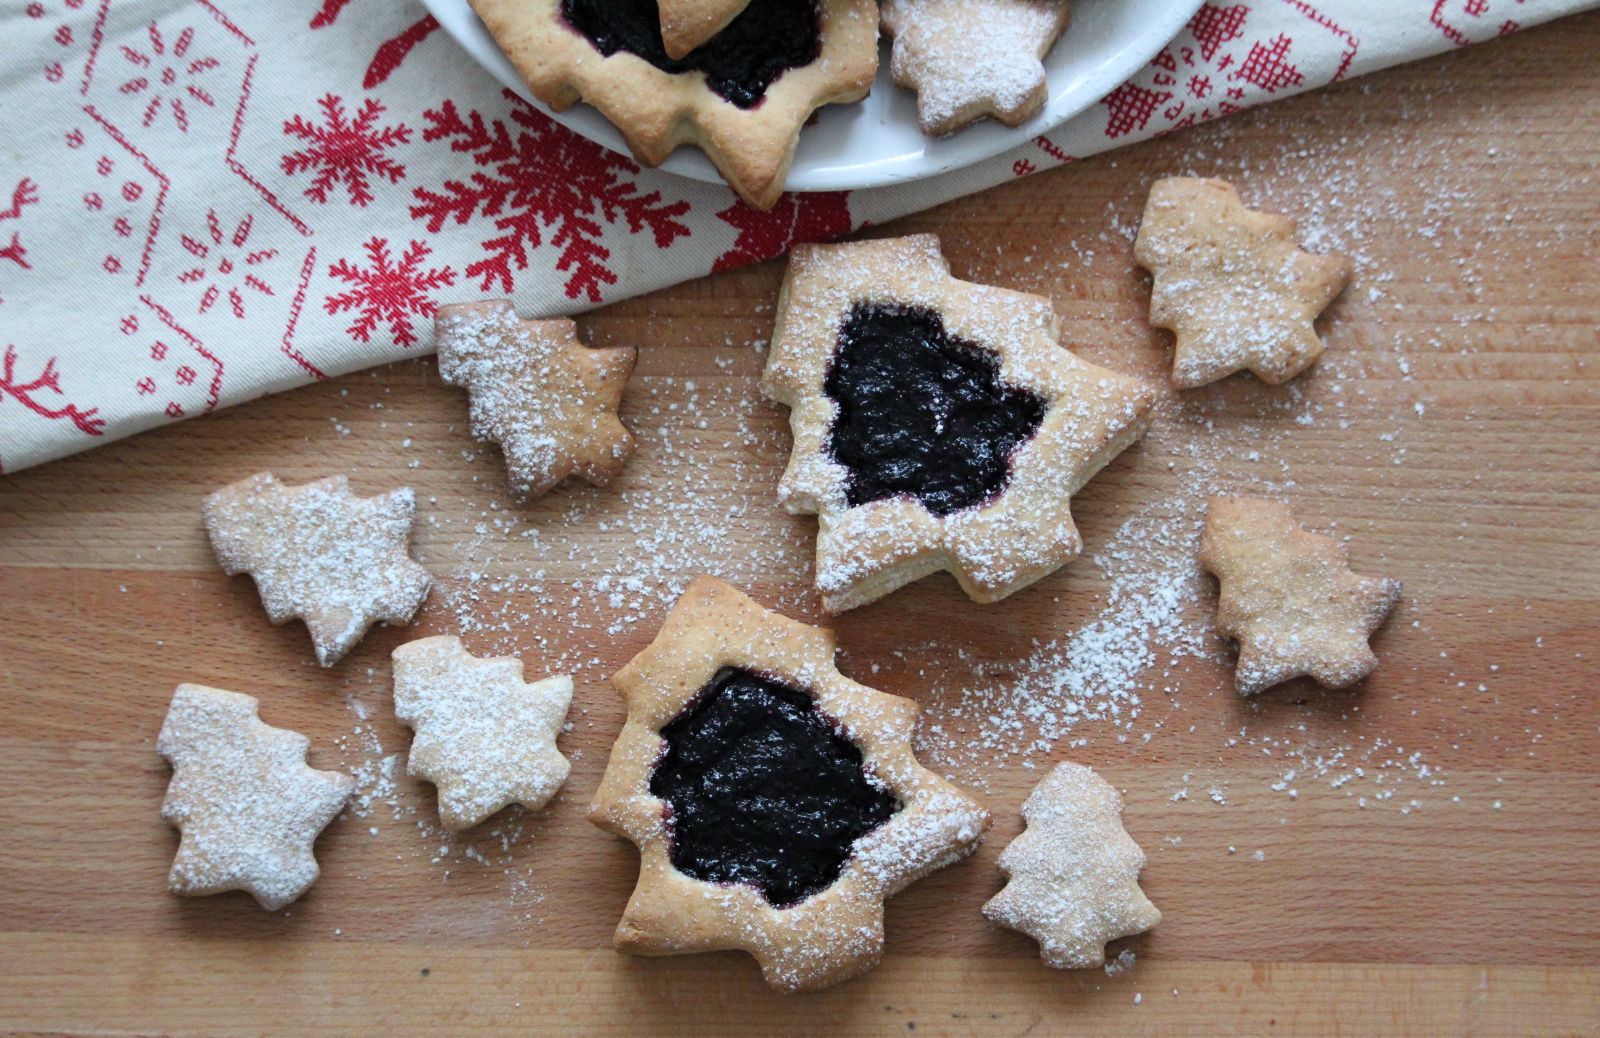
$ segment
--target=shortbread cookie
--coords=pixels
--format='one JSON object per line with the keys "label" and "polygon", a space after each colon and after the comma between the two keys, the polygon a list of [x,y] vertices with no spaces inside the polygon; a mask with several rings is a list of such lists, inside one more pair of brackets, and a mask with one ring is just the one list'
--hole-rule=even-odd
{"label": "shortbread cookie", "polygon": [[470,400],[469,425],[476,439],[500,444],[505,457],[510,489],[519,500],[541,495],[572,475],[600,487],[619,473],[634,449],[634,439],[617,416],[621,396],[638,358],[635,347],[589,348],[578,342],[575,322],[567,319],[521,320],[508,300],[446,305],[438,308],[436,337],[440,375],[446,383],[467,388]]}
{"label": "shortbread cookie", "polygon": [[935,236],[921,235],[840,245],[799,245],[792,254],[762,387],[767,396],[789,406],[794,447],[778,492],[788,511],[819,515],[815,579],[826,609],[835,613],[862,605],[937,570],[949,570],[973,600],[992,603],[1045,576],[1080,553],[1081,541],[1070,514],[1070,496],[1145,430],[1155,393],[1140,382],[1081,361],[1061,346],[1052,303],[1042,297],[952,279]]}
{"label": "shortbread cookie", "polygon": [[395,716],[416,731],[408,759],[408,772],[437,786],[440,823],[450,832],[470,828],[513,802],[535,810],[549,802],[566,778],[571,767],[555,746],[574,692],[571,677],[560,675],[525,684],[520,660],[509,657],[478,658],[467,653],[458,637],[435,636],[406,643],[393,651]]}
{"label": "shortbread cookie", "polygon": [[781,194],[801,128],[816,109],[826,104],[854,102],[865,96],[875,75],[878,57],[878,10],[875,0],[754,0],[709,42],[680,60],[669,57],[662,43],[657,6],[648,0],[472,0],[473,6],[539,99],[559,111],[584,100],[615,124],[640,162],[655,167],[682,144],[699,145],[746,203],[769,210]]}
{"label": "shortbread cookie", "polygon": [[725,27],[750,4],[750,0],[658,0],[661,33],[666,54],[673,59],[682,58],[708,41]]}
{"label": "shortbread cookie", "polygon": [[769,612],[726,583],[699,576],[677,602],[656,639],[613,678],[629,709],[589,817],[595,824],[639,845],[640,877],[615,935],[618,949],[652,956],[738,949],[755,956],[769,985],[788,991],[826,987],[871,969],[882,955],[884,898],[973,850],[991,821],[979,803],[917,763],[910,746],[918,712],[915,703],[850,682],[834,668],[834,634]]}
{"label": "shortbread cookie", "polygon": [[258,701],[252,696],[187,683],[177,687],[156,744],[159,752],[173,769],[161,815],[182,832],[180,846],[168,876],[171,892],[190,897],[236,890],[248,891],[267,910],[277,911],[302,895],[320,875],[312,847],[319,833],[340,813],[354,789],[354,779],[344,774],[310,769],[305,760],[310,741],[299,733],[269,726],[258,719]]}
{"label": "shortbread cookie", "polygon": [[1057,969],[1103,966],[1106,942],[1152,929],[1162,916],[1137,884],[1146,856],[1121,825],[1122,800],[1118,791],[1088,767],[1062,761],[1035,788],[1021,807],[1026,827],[1001,853],[997,864],[1009,882],[983,908],[983,914],[993,922],[1028,934],[1040,943],[1042,961]]}
{"label": "shortbread cookie", "polygon": [[1249,497],[1212,497],[1198,559],[1220,582],[1216,624],[1220,632],[1240,645],[1235,684],[1242,695],[1250,695],[1291,678],[1308,675],[1330,688],[1344,688],[1366,677],[1378,664],[1367,640],[1392,612],[1402,592],[1401,581],[1360,576],[1349,569],[1345,545],[1307,531],[1296,524],[1288,507],[1269,500]]}
{"label": "shortbread cookie", "polygon": [[891,70],[896,84],[917,92],[919,122],[924,132],[941,137],[985,116],[1015,127],[1038,112],[1048,97],[1048,83],[1042,61],[1071,20],[1068,0],[883,0],[881,8],[884,30],[893,36]]}
{"label": "shortbread cookie", "polygon": [[1225,181],[1195,178],[1165,178],[1152,185],[1135,244],[1135,260],[1153,273],[1150,322],[1173,332],[1176,340],[1172,384],[1178,388],[1196,388],[1246,368],[1268,384],[1285,383],[1316,361],[1325,348],[1314,328],[1315,319],[1341,291],[1352,274],[1352,262],[1344,256],[1310,254],[1297,248],[1294,222],[1285,216],[1246,210],[1236,190]]}
{"label": "shortbread cookie", "polygon": [[330,667],[346,654],[374,623],[407,624],[426,596],[431,581],[428,572],[407,554],[416,507],[412,490],[405,486],[368,499],[351,494],[347,477],[340,474],[294,488],[278,482],[270,472],[262,472],[212,493],[204,504],[204,520],[217,557],[227,575],[250,572],[272,623],[281,624],[298,617],[306,621],[320,665]]}

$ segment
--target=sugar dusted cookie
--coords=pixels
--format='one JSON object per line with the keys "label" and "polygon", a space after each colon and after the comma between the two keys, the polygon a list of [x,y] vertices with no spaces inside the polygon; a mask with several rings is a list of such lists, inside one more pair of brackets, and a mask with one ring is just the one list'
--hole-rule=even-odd
{"label": "sugar dusted cookie", "polygon": [[1392,612],[1402,592],[1401,581],[1361,576],[1349,570],[1345,545],[1297,526],[1288,507],[1268,500],[1248,497],[1212,497],[1199,555],[1200,563],[1218,578],[1220,589],[1217,611],[1217,629],[1240,645],[1235,684],[1242,695],[1250,695],[1292,678],[1308,674],[1329,688],[1344,688],[1366,677],[1378,664],[1367,640]]}
{"label": "sugar dusted cookie", "polygon": [[655,167],[682,144],[698,145],[747,204],[769,210],[781,195],[801,128],[818,107],[864,98],[877,71],[878,8],[875,0],[753,0],[707,43],[680,59],[669,57],[662,42],[657,6],[647,0],[471,0],[474,8],[540,100],[560,111],[582,100],[594,106],[619,129],[639,162]]}
{"label": "sugar dusted cookie", "polygon": [[291,488],[265,471],[212,493],[204,503],[204,521],[219,562],[229,576],[248,571],[253,576],[270,619],[278,625],[298,616],[306,622],[320,665],[332,666],[377,622],[407,624],[427,595],[430,574],[407,553],[416,508],[412,490],[406,486],[369,499],[352,495],[347,477],[339,475]]}
{"label": "sugar dusted cookie", "polygon": [[437,344],[440,373],[446,383],[467,388],[470,398],[470,428],[477,439],[499,443],[506,459],[510,489],[519,500],[541,495],[572,475],[601,487],[620,472],[634,449],[634,439],[617,416],[621,396],[638,358],[635,347],[589,348],[579,343],[575,324],[569,319],[521,320],[507,300],[440,306],[437,318]]}
{"label": "sugar dusted cookie", "polygon": [[1304,253],[1296,244],[1294,223],[1288,217],[1246,209],[1234,188],[1224,181],[1194,178],[1166,178],[1153,183],[1134,247],[1138,263],[1153,273],[1150,323],[1175,333],[1176,343],[1172,381],[1177,388],[1196,388],[1246,368],[1268,384],[1285,383],[1316,361],[1325,347],[1313,328],[1315,319],[1341,291],[1353,272],[1347,257]]}
{"label": "sugar dusted cookie", "polygon": [[725,27],[750,4],[750,0],[658,0],[660,28],[666,54],[675,59],[682,58],[708,41]]}
{"label": "sugar dusted cookie", "polygon": [[1042,61],[1071,20],[1068,0],[882,0],[881,11],[885,31],[894,37],[890,67],[896,84],[917,91],[919,121],[924,132],[941,137],[985,116],[1014,127],[1039,112],[1048,97],[1048,85]]}
{"label": "sugar dusted cookie", "polygon": [[566,778],[571,767],[555,746],[573,695],[573,682],[565,674],[526,684],[520,660],[508,657],[480,658],[468,654],[456,636],[437,636],[412,641],[393,650],[395,715],[416,732],[408,760],[408,773],[436,784],[441,824],[451,832],[472,827],[513,802],[534,810],[549,802]]}
{"label": "sugar dusted cookie", "polygon": [[1146,856],[1121,825],[1122,801],[1118,791],[1088,767],[1062,761],[1034,789],[1021,808],[1027,828],[1002,851],[997,864],[1009,882],[983,908],[984,915],[997,924],[1021,931],[1038,940],[1045,964],[1060,969],[1102,966],[1107,942],[1154,928],[1162,916],[1136,882]]}
{"label": "sugar dusted cookie", "polygon": [[157,742],[158,751],[174,769],[162,807],[162,816],[181,831],[181,843],[168,877],[171,891],[184,896],[201,896],[233,890],[247,890],[266,910],[277,911],[303,894],[320,875],[312,849],[316,837],[343,808],[355,786],[349,775],[310,769],[305,760],[310,741],[301,734],[265,725],[257,716],[258,700],[247,695],[186,683],[177,687]]}
{"label": "sugar dusted cookie", "polygon": [[1102,467],[1139,437],[1147,426],[1155,392],[1140,382],[1080,360],[1061,346],[1053,306],[1047,298],[954,280],[933,235],[797,248],[792,253],[762,386],[765,394],[789,407],[794,446],[778,492],[788,511],[819,515],[815,581],[829,612],[860,606],[939,569],[951,572],[969,596],[980,603],[997,601],[1057,569],[1081,551],[1081,539],[1070,515],[1070,497]]}
{"label": "sugar dusted cookie", "polygon": [[973,850],[991,821],[981,805],[916,762],[910,746],[918,711],[915,703],[848,681],[834,667],[834,634],[770,613],[726,583],[700,576],[684,591],[655,640],[612,679],[628,706],[628,719],[615,744],[589,819],[640,847],[640,878],[615,935],[619,949],[649,956],[740,949],[756,957],[769,985],[791,991],[825,987],[868,971],[882,956],[884,898]]}

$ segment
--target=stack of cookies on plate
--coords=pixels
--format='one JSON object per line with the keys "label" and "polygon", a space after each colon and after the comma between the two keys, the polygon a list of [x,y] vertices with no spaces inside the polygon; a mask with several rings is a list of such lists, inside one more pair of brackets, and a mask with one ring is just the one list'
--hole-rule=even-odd
{"label": "stack of cookies on plate", "polygon": [[769,209],[781,195],[801,128],[822,105],[855,103],[867,95],[878,71],[880,27],[893,41],[891,67],[895,83],[917,92],[921,127],[931,135],[945,135],[987,116],[1015,126],[1039,111],[1049,94],[1042,60],[1068,25],[1068,0],[849,0],[471,0],[474,8],[540,100],[560,111],[580,101],[593,105],[621,131],[638,160],[654,167],[684,143],[701,147],[733,188],[752,206]]}

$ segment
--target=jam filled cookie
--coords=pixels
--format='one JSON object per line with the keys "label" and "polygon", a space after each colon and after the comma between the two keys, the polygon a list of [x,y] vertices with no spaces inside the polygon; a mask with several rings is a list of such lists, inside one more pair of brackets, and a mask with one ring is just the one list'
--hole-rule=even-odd
{"label": "jam filled cookie", "polygon": [[724,28],[750,4],[750,0],[658,0],[661,33],[666,54],[673,59],[681,59],[708,41]]}
{"label": "jam filled cookie", "polygon": [[1003,850],[996,864],[1009,881],[983,908],[983,914],[993,922],[1028,934],[1040,943],[1042,961],[1057,969],[1097,967],[1104,964],[1106,942],[1152,929],[1162,916],[1136,882],[1146,857],[1121,824],[1122,799],[1118,791],[1088,767],[1062,761],[1034,789],[1021,807],[1026,829]]}
{"label": "jam filled cookie", "polygon": [[788,511],[819,515],[815,579],[826,609],[835,613],[859,606],[940,569],[951,572],[969,596],[982,603],[999,600],[1053,571],[1080,553],[1081,541],[1070,514],[1070,496],[1147,427],[1155,393],[1140,382],[1081,361],[1060,345],[1052,303],[1042,297],[954,280],[932,235],[840,245],[796,247],[783,287],[762,391],[789,407],[794,446],[778,492]]}
{"label": "jam filled cookie", "polygon": [[1325,347],[1313,328],[1315,319],[1343,289],[1352,274],[1352,262],[1344,256],[1310,254],[1297,248],[1294,222],[1285,216],[1246,209],[1234,187],[1220,179],[1166,178],[1153,183],[1135,243],[1135,260],[1153,274],[1150,322],[1176,335],[1172,385],[1181,389],[1199,387],[1245,369],[1273,386],[1290,380],[1317,360]]}
{"label": "jam filled cookie", "polygon": [[856,101],[866,95],[877,70],[878,9],[874,0],[754,0],[705,45],[680,59],[669,56],[663,44],[659,12],[655,0],[472,0],[473,6],[539,99],[560,111],[581,100],[594,106],[618,127],[639,161],[654,167],[683,143],[701,146],[739,196],[756,208],[769,209],[781,195],[800,129],[819,106]]}
{"label": "jam filled cookie", "polygon": [[157,742],[157,751],[171,763],[173,773],[162,807],[162,816],[181,831],[181,843],[169,874],[170,890],[184,896],[208,895],[233,890],[246,890],[267,910],[276,911],[302,895],[320,875],[312,848],[319,833],[341,812],[354,788],[354,780],[343,774],[312,769],[305,763],[309,740],[302,734],[269,726],[258,718],[258,700],[248,695],[184,683],[175,692]]}
{"label": "jam filled cookie", "polygon": [[407,760],[408,773],[436,784],[442,827],[453,832],[474,826],[513,802],[535,810],[551,800],[570,772],[570,764],[555,746],[574,693],[571,678],[562,674],[529,684],[523,680],[522,661],[511,657],[478,658],[466,652],[459,637],[435,636],[406,643],[394,650],[394,704],[397,718],[416,732]]}
{"label": "jam filled cookie", "polygon": [[405,486],[368,499],[352,495],[347,477],[338,475],[293,488],[281,483],[267,471],[215,491],[204,503],[204,522],[218,560],[227,574],[251,573],[272,623],[281,624],[302,617],[311,635],[317,659],[323,667],[333,666],[377,622],[407,624],[426,596],[431,581],[428,572],[408,554],[415,513],[414,491]]}
{"label": "jam filled cookie", "polygon": [[1350,570],[1345,545],[1299,527],[1287,506],[1257,497],[1215,497],[1210,500],[1198,561],[1219,580],[1218,631],[1239,643],[1236,684],[1241,695],[1250,695],[1292,678],[1309,675],[1328,688],[1344,688],[1366,677],[1378,664],[1367,640],[1392,612],[1402,592],[1401,581],[1357,575]]}
{"label": "jam filled cookie", "polygon": [[896,84],[917,91],[919,122],[924,132],[940,137],[987,116],[1014,127],[1040,111],[1048,96],[1048,85],[1042,61],[1071,20],[1068,0],[882,0],[881,11],[884,28],[893,38],[891,69]]}
{"label": "jam filled cookie", "polygon": [[567,319],[521,320],[507,300],[441,306],[436,317],[438,362],[442,381],[467,388],[470,398],[469,427],[476,440],[499,443],[506,461],[510,491],[519,501],[541,495],[572,475],[601,487],[620,472],[636,445],[617,415],[623,391],[637,361],[635,347],[589,348],[578,341],[575,322]]}
{"label": "jam filled cookie", "polygon": [[618,949],[650,956],[741,949],[756,957],[769,984],[787,991],[822,988],[865,972],[879,962],[883,939],[883,900],[915,880],[972,852],[990,822],[982,806],[917,763],[910,746],[918,710],[914,703],[849,681],[834,668],[834,634],[769,612],[726,583],[700,576],[684,591],[655,640],[612,679],[629,710],[589,817],[596,825],[634,842],[640,848],[640,877],[615,935]]}

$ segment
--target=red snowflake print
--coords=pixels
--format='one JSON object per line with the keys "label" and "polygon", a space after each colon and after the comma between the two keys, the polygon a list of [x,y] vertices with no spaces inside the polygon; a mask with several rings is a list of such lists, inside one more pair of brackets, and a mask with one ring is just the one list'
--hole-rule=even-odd
{"label": "red snowflake print", "polygon": [[[385,81],[398,68],[413,49],[441,27],[435,16],[427,15],[408,27],[398,35],[383,42],[378,48],[366,71],[363,81],[363,88],[371,89]],[[320,29],[333,25],[352,0],[322,0],[321,5],[308,24],[311,29]]]}
{"label": "red snowflake print", "polygon": [[1200,57],[1206,61],[1212,61],[1221,46],[1243,37],[1243,26],[1250,9],[1242,4],[1227,8],[1205,3],[1188,24],[1188,29],[1199,46]]}
{"label": "red snowflake print", "polygon": [[[37,185],[30,179],[24,178],[13,188],[10,206],[0,211],[0,223],[20,219],[23,209],[39,200]],[[0,261],[9,262],[24,270],[32,269],[26,258],[28,252],[22,243],[20,232],[12,232],[9,243],[4,243],[3,235],[0,235]],[[5,300],[0,295],[0,303]]]}
{"label": "red snowflake print", "polygon": [[22,381],[14,374],[17,357],[15,345],[7,344],[0,366],[0,402],[9,397],[16,400],[30,411],[49,420],[67,420],[87,435],[98,436],[103,434],[105,420],[97,417],[98,408],[83,410],[71,403],[65,403],[58,407],[49,406],[44,399],[45,390],[56,396],[63,396],[55,357],[48,358],[41,374],[30,381]]}
{"label": "red snowflake print", "polygon": [[760,212],[739,201],[717,214],[718,218],[737,229],[739,234],[733,246],[716,259],[711,270],[714,274],[782,254],[798,242],[826,241],[847,234],[852,228],[847,192],[819,192],[802,194],[784,194],[769,212]]}
{"label": "red snowflake print", "polygon": [[482,242],[485,257],[466,266],[465,275],[479,280],[481,288],[510,292],[516,271],[527,268],[530,250],[540,247],[549,232],[549,246],[560,249],[557,269],[568,274],[564,289],[568,298],[601,302],[603,287],[618,282],[607,262],[612,254],[600,241],[604,226],[622,224],[631,235],[649,230],[658,249],[691,232],[680,219],[690,208],[688,201],[666,203],[659,192],[642,193],[632,179],[640,170],[633,162],[563,128],[507,90],[505,96],[513,102],[509,122],[486,120],[474,110],[464,119],[453,103],[446,100],[438,110],[425,110],[424,142],[448,141],[453,152],[469,155],[477,167],[466,181],[446,179],[438,190],[416,187],[411,215],[436,234],[448,220],[462,226],[477,218],[491,220],[497,234]]}
{"label": "red snowflake print", "polygon": [[1244,61],[1229,78],[1237,80],[1241,79],[1271,93],[1280,88],[1304,85],[1304,78],[1299,69],[1286,59],[1292,42],[1288,36],[1280,34],[1269,44],[1255,43]]}
{"label": "red snowflake print", "polygon": [[1109,116],[1105,133],[1106,137],[1117,138],[1128,133],[1142,130],[1159,107],[1173,96],[1170,92],[1156,92],[1127,81],[1100,100],[1107,107]]}
{"label": "red snowflake print", "polygon": [[455,283],[456,273],[451,267],[425,268],[422,264],[432,250],[422,242],[412,241],[397,265],[391,257],[388,239],[373,237],[364,246],[371,269],[364,269],[344,259],[329,267],[329,277],[354,285],[350,291],[329,296],[323,305],[330,316],[345,312],[358,312],[360,316],[347,330],[358,341],[366,343],[379,325],[386,323],[397,345],[408,347],[418,341],[412,317],[432,318],[437,307],[431,292]]}
{"label": "red snowflake print", "polygon": [[316,170],[305,197],[326,204],[329,194],[341,183],[347,188],[351,204],[364,208],[374,199],[370,178],[375,177],[395,184],[405,177],[406,167],[384,153],[389,149],[409,141],[413,131],[403,124],[380,126],[377,121],[385,109],[379,101],[368,98],[352,119],[347,116],[342,99],[330,93],[317,102],[322,111],[321,125],[297,115],[284,123],[284,134],[306,142],[308,147],[283,156],[281,166],[287,176]]}
{"label": "red snowflake print", "polygon": [[215,98],[196,80],[221,64],[212,56],[189,58],[195,36],[193,27],[183,29],[169,50],[159,27],[153,23],[148,27],[149,47],[148,52],[125,44],[121,49],[124,58],[139,71],[118,88],[124,95],[149,97],[142,119],[142,126],[150,127],[164,110],[169,110],[175,124],[181,132],[189,132],[190,119],[186,99],[212,108],[216,107]]}
{"label": "red snowflake print", "polygon": [[275,296],[273,289],[252,270],[277,256],[276,249],[250,250],[247,245],[253,226],[253,215],[244,216],[231,235],[225,235],[215,210],[210,210],[207,216],[206,238],[198,238],[185,234],[181,236],[182,245],[192,256],[201,261],[200,265],[180,273],[177,279],[184,284],[205,283],[206,287],[199,300],[198,313],[205,313],[222,298],[227,298],[234,317],[242,319],[246,316],[243,287],[265,296]]}

